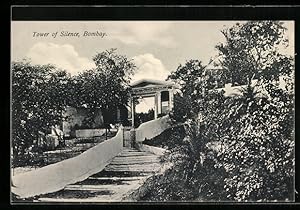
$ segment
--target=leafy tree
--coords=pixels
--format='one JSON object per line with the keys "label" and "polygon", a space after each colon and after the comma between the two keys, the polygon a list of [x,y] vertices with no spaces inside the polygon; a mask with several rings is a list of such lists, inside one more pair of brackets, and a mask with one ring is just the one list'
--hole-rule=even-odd
{"label": "leafy tree", "polygon": [[181,90],[184,93],[191,93],[193,85],[196,81],[204,75],[204,71],[205,67],[200,60],[189,60],[183,65],[180,64],[175,71],[171,72],[171,73],[168,77],[168,79],[170,79],[174,81],[182,87]]}
{"label": "leafy tree", "polygon": [[[172,80],[181,86],[181,94],[176,94],[174,98],[175,105],[173,113],[177,113],[172,116],[179,120],[197,117],[200,110],[203,109],[203,100],[206,100],[207,91],[215,87],[215,82],[212,75],[210,70],[206,68],[209,64],[204,66],[201,61],[197,60],[189,60],[183,65],[180,64],[177,69],[170,74],[168,78],[170,80]],[[201,95],[203,97],[198,97]]]}
{"label": "leafy tree", "polygon": [[[186,137],[182,140],[185,144],[180,144],[172,150],[168,158],[173,164],[173,168],[161,178],[162,185],[171,188],[167,191],[160,188],[160,182],[156,185],[157,191],[161,192],[159,200],[175,199],[169,195],[178,194],[182,199],[201,200],[226,200],[247,201],[260,200],[264,201],[277,200],[283,201],[293,199],[294,157],[294,134],[293,117],[294,108],[293,65],[292,58],[279,54],[277,47],[280,41],[287,42],[283,40],[284,30],[281,23],[268,21],[260,22],[251,21],[244,24],[238,24],[228,29],[223,31],[227,43],[218,45],[227,77],[225,81],[230,80],[237,84],[241,81],[247,85],[241,91],[240,96],[228,97],[210,87],[211,80],[205,69],[201,68],[196,69],[193,65],[180,66],[169,78],[184,81],[182,87],[181,106],[176,108],[182,112],[181,122],[184,121],[186,126]],[[287,85],[283,89],[278,87],[278,76],[286,76]],[[258,78],[257,86],[250,86],[252,78]],[[172,180],[182,180],[176,186],[172,187]],[[178,116],[174,115],[173,119],[178,120]],[[261,91],[266,91],[265,96]]]}
{"label": "leafy tree", "polygon": [[114,49],[96,54],[93,59],[97,67],[83,72],[77,76],[72,77],[62,70],[57,69],[52,65],[33,65],[28,61],[24,60],[19,62],[12,62],[12,110],[13,164],[18,165],[27,164],[31,157],[35,140],[37,139],[39,130],[47,134],[51,125],[60,124],[64,118],[63,113],[66,106],[82,107],[83,106],[90,109],[90,115],[86,120],[86,124],[92,123],[94,116],[98,108],[101,108],[106,122],[111,122],[108,118],[112,116],[118,106],[127,104],[130,76],[133,74],[135,67],[132,61],[121,55],[117,55]]}
{"label": "leafy tree", "polygon": [[74,78],[71,85],[73,88],[74,98],[78,98],[75,100],[70,100],[70,105],[77,107],[84,106],[90,109],[90,120],[92,121],[95,113],[98,108],[101,108],[103,114],[106,122],[109,123],[111,119],[108,119],[116,109],[119,106],[127,104],[129,92],[129,86],[131,75],[134,73],[135,67],[134,63],[125,56],[116,54],[116,49],[112,49],[97,54],[92,58],[96,65],[96,68],[84,71]]}
{"label": "leafy tree", "polygon": [[66,86],[70,78],[66,71],[58,70],[53,65],[33,65],[26,60],[18,62],[13,62],[12,65],[12,133],[13,153],[14,157],[13,160],[15,164],[19,164],[18,161],[28,161],[23,155],[33,146],[33,142],[37,139],[38,133],[40,131],[46,132],[51,125],[60,124],[62,119],[62,112],[65,106],[65,99],[67,91]]}
{"label": "leafy tree", "polygon": [[[277,21],[251,21],[244,24],[238,24],[226,30],[222,31],[226,39],[226,44],[217,46],[223,56],[223,64],[233,82],[237,83],[238,80],[249,85],[242,92],[242,97],[230,99],[227,113],[221,119],[227,129],[223,130],[223,142],[227,147],[219,157],[219,161],[226,171],[228,176],[225,180],[225,184],[224,188],[227,192],[229,198],[237,200],[278,200],[291,199],[293,196],[294,159],[293,116],[294,105],[293,101],[294,97],[293,88],[293,61],[292,57],[286,55],[280,54],[280,47],[287,46],[288,42],[284,36],[285,29],[282,23]],[[250,86],[251,80],[257,77],[260,90],[264,90],[268,93],[266,97],[259,97],[255,91],[255,88]],[[279,76],[285,76],[286,85],[284,89],[279,89],[278,84]]]}
{"label": "leafy tree", "polygon": [[227,82],[232,82],[233,85],[246,84],[250,83],[252,78],[268,80],[278,80],[279,75],[289,75],[293,69],[292,62],[292,58],[284,55],[280,54],[280,48],[286,47],[288,45],[288,41],[284,35],[286,28],[283,27],[283,23],[278,21],[250,21],[243,24],[238,23],[232,27],[221,31],[227,41],[225,43],[221,43],[216,46],[222,56],[221,63],[226,75]]}

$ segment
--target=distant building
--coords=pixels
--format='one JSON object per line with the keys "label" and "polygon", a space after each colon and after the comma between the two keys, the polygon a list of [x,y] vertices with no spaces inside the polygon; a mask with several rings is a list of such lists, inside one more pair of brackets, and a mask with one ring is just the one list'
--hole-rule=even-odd
{"label": "distant building", "polygon": [[135,117],[135,101],[139,98],[154,97],[154,119],[155,119],[164,114],[166,114],[171,111],[174,106],[174,99],[173,101],[175,91],[176,91],[177,86],[173,82],[167,81],[148,79],[144,79],[135,82],[131,84],[131,90],[130,99],[129,103],[127,107],[129,112],[128,116],[132,126],[134,125]]}

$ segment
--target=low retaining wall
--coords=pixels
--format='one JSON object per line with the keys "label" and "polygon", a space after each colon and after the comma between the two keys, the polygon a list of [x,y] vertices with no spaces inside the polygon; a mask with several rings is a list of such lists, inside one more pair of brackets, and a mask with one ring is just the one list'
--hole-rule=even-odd
{"label": "low retaining wall", "polygon": [[106,129],[79,129],[81,130],[76,130],[75,132],[75,136],[78,138],[85,138],[98,136],[102,136],[104,133],[105,135]]}
{"label": "low retaining wall", "polygon": [[172,127],[171,122],[171,121],[168,115],[158,119],[152,120],[142,124],[136,129],[136,138],[135,136],[136,142],[142,142],[146,139],[151,139],[160,134],[165,130]]}
{"label": "low retaining wall", "polygon": [[150,152],[152,153],[160,156],[164,154],[167,150],[162,148],[151,146],[140,143],[137,143],[136,145],[138,150],[146,152]]}
{"label": "low retaining wall", "polygon": [[36,170],[17,175],[12,177],[12,183],[13,187],[11,188],[12,192],[22,198],[26,198],[38,195],[43,194],[54,192],[62,189],[66,186],[84,180],[90,176],[103,170],[105,166],[109,164],[111,160],[123,150],[123,133],[121,129],[120,129],[115,137],[103,142],[75,157],[53,164],[46,166]]}

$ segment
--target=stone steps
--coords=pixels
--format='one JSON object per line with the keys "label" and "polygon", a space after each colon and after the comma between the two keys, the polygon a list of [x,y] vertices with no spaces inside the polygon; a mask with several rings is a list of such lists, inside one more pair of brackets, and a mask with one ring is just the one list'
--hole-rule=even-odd
{"label": "stone steps", "polygon": [[132,171],[107,171],[105,168],[104,170],[89,177],[98,178],[102,178],[100,177],[106,178],[104,177],[115,178],[130,177],[139,176],[143,176],[141,177],[147,176],[150,174],[146,172]]}
{"label": "stone steps", "polygon": [[122,155],[118,156],[119,158],[124,157],[126,158],[131,157],[136,157],[143,156],[141,157],[150,156],[151,158],[152,154],[147,152],[148,153],[143,154],[139,153],[132,153],[134,152],[126,154],[120,154]]}
{"label": "stone steps", "polygon": [[108,181],[124,181],[139,180],[142,178],[144,178],[144,176],[133,176],[131,177],[113,177],[109,178],[105,177],[90,177],[86,180],[93,180]]}
{"label": "stone steps", "polygon": [[160,162],[159,159],[149,159],[145,160],[137,160],[125,161],[121,162],[123,161],[118,161],[117,163],[117,161],[112,164],[111,165],[111,166],[126,165],[138,165],[143,163],[145,164],[158,163]]}
{"label": "stone steps", "polygon": [[159,170],[161,166],[159,156],[148,152],[142,152],[135,149],[129,149],[125,148],[122,152],[112,160],[110,164],[105,167],[105,169],[80,182],[66,186],[63,190],[53,193],[46,194],[39,197],[37,201],[52,202],[105,202],[120,201],[133,191],[140,187],[145,180]]}
{"label": "stone steps", "polygon": [[148,173],[155,171],[156,168],[160,167],[160,164],[155,163],[153,164],[146,164],[141,168],[140,164],[132,165],[110,165],[106,168],[110,171],[137,171],[150,172]]}

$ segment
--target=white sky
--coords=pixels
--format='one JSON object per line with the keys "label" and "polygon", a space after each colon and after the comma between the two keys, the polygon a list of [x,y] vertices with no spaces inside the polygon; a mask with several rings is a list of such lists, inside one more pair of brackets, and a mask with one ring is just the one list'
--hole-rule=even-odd
{"label": "white sky", "polygon": [[147,98],[143,98],[139,100],[139,105],[138,103],[135,109],[136,113],[140,113],[142,112],[147,113],[150,109],[154,109],[155,106],[154,97],[145,97]]}
{"label": "white sky", "polygon": [[[12,54],[11,55],[12,61],[20,60],[26,57],[31,59],[33,63],[40,64],[52,63],[61,68],[65,69],[73,75],[83,70],[93,67],[92,57],[97,53],[112,48],[117,48],[117,53],[125,55],[136,63],[138,70],[134,76],[133,81],[144,78],[165,80],[170,71],[175,71],[179,64],[184,64],[187,60],[194,59],[200,59],[205,65],[209,59],[217,54],[215,47],[216,44],[224,41],[224,37],[219,31],[224,27],[232,26],[237,21],[26,21],[13,21],[11,24],[12,28],[11,43]],[[103,38],[97,37],[60,37],[52,38],[51,34],[57,31],[79,32],[81,34],[85,31],[93,32],[98,31],[107,33],[107,36]],[[294,21],[286,21],[285,25],[288,29],[288,37],[290,41],[290,45],[286,52],[293,55],[294,43]],[[33,37],[33,32],[49,32],[50,37]]]}

